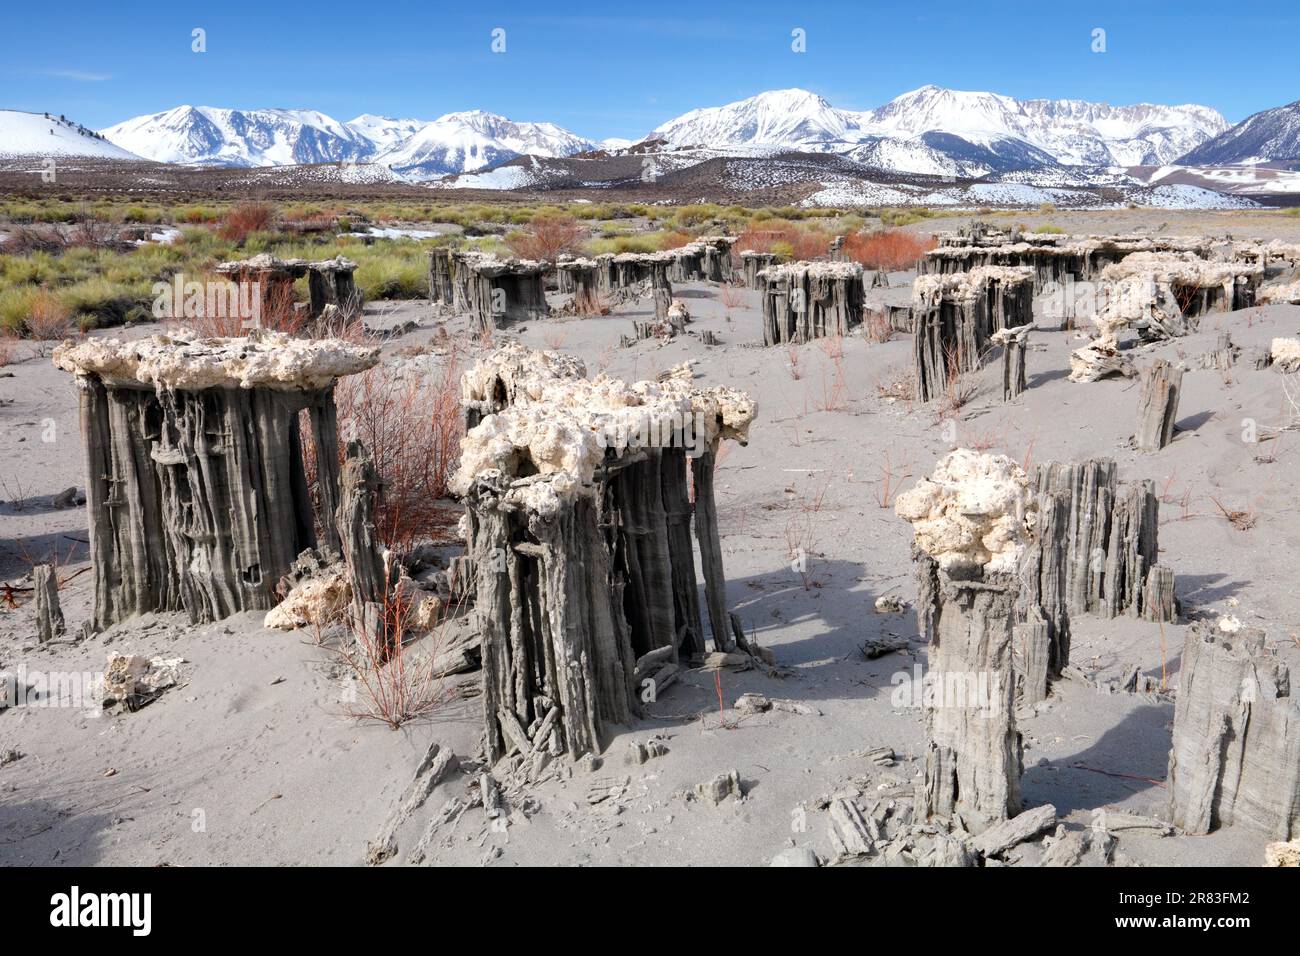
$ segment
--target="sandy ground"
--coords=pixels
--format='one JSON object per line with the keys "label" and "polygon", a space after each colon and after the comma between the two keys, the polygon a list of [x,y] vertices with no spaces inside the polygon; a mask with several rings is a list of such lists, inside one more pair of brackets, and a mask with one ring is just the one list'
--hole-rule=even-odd
{"label": "sandy ground", "polygon": [[[822,799],[844,789],[898,793],[911,788],[923,742],[920,711],[894,698],[895,684],[926,662],[913,613],[876,613],[878,595],[913,596],[909,529],[881,499],[911,485],[954,445],[983,447],[1030,463],[1105,455],[1117,459],[1122,478],[1150,477],[1161,494],[1161,560],[1175,569],[1185,621],[1231,613],[1267,633],[1294,662],[1300,602],[1295,591],[1300,535],[1293,476],[1300,461],[1300,436],[1266,431],[1290,422],[1279,375],[1271,371],[1187,371],[1174,444],[1152,456],[1130,450],[1138,387],[1125,379],[1074,385],[1065,376],[1079,333],[1040,330],[1028,358],[1031,389],[1012,404],[1001,403],[999,368],[984,369],[977,394],[952,427],[929,408],[877,394],[910,366],[910,341],[847,339],[839,362],[821,342],[790,349],[761,348],[756,293],[741,291],[732,305],[709,283],[677,288],[695,320],[691,331],[715,330],[723,345],[703,348],[694,336],[619,349],[619,336],[652,310],[647,300],[598,319],[553,319],[510,330],[530,346],[563,348],[617,377],[645,378],[692,358],[700,381],[744,387],[760,404],[750,443],[725,452],[717,488],[730,605],[788,674],[691,671],[637,722],[609,740],[597,777],[628,778],[620,795],[589,806],[591,776],[579,770],[508,800],[507,825],[492,827],[481,809],[471,809],[433,845],[429,862],[444,864],[761,865],[792,844],[830,856]],[[15,748],[25,756],[0,768],[0,862],[11,864],[357,864],[433,739],[474,766],[481,717],[469,674],[432,718],[392,730],[346,717],[338,665],[304,633],[268,632],[252,614],[193,629],[175,614],[132,621],[78,645],[35,648],[30,605],[0,611],[0,668],[95,672],[111,650],[184,658],[182,684],[134,714],[93,716],[74,708],[13,708],[0,713],[0,750]],[[1054,804],[1071,827],[1088,826],[1099,808],[1161,813],[1173,708],[1171,697],[1110,692],[1104,686],[1134,663],[1175,690],[1185,626],[1087,619],[1076,622],[1072,659],[1102,685],[1063,680],[1038,712],[1019,720],[1026,744],[1023,802]],[[70,575],[85,567],[85,510],[50,508],[49,497],[84,480],[73,381],[41,357],[0,371],[0,580],[14,579],[55,548]],[[1230,827],[1207,837],[1120,835],[1120,860],[1148,864],[1258,865],[1267,836]],[[1203,319],[1199,333],[1142,352],[1138,360],[1190,358],[1210,349],[1223,328],[1244,348],[1300,332],[1300,307],[1270,307]],[[400,861],[439,806],[468,790],[472,773],[447,779],[398,835]],[[747,794],[716,806],[683,800],[679,791],[734,768]],[[368,310],[423,323],[396,345],[428,340],[442,324],[423,303],[377,304]],[[731,705],[745,691],[800,701],[816,712],[740,715]],[[91,575],[79,574],[60,595],[70,627],[89,617]],[[1057,213],[1051,221],[1077,231],[1127,230],[1130,218]],[[1261,232],[1218,214],[1196,214],[1172,231]],[[865,641],[889,634],[909,639],[908,649],[867,661],[859,650]],[[670,752],[641,765],[625,762],[630,743],[658,735]],[[1213,500],[1258,515],[1254,528],[1237,530]],[[1244,419],[1254,419],[1273,441],[1242,442]],[[896,765],[876,767],[862,753],[891,746]],[[812,554],[804,574],[791,570],[791,542]]]}

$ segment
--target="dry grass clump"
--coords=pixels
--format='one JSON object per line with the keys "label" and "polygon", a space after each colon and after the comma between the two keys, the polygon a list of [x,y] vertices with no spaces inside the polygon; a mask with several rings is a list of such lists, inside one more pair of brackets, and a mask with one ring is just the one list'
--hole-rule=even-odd
{"label": "dry grass clump", "polygon": [[74,333],[75,327],[69,310],[52,294],[44,290],[40,290],[32,297],[24,324],[27,335],[35,342],[36,354],[43,357],[46,353],[51,342],[61,341]]}
{"label": "dry grass clump", "polygon": [[875,382],[875,388],[878,398],[887,401],[913,401],[916,396],[916,382],[915,371],[912,367],[896,366],[887,370],[882,377]]}
{"label": "dry grass clump", "polygon": [[881,509],[890,508],[904,481],[911,477],[912,460],[908,457],[901,462],[894,462],[891,450],[885,449],[882,463],[878,466],[879,478],[874,490],[875,501]]}
{"label": "dry grass clump", "polygon": [[1258,515],[1254,509],[1238,509],[1225,506],[1218,498],[1211,496],[1211,500],[1233,527],[1239,530],[1245,531],[1254,527],[1258,519]]}

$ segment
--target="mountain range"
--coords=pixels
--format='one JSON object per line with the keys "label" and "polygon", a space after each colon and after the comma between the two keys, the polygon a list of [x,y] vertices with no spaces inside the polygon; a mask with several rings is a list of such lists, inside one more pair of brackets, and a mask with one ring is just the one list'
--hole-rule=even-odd
{"label": "mountain range", "polygon": [[837,108],[815,93],[799,89],[769,91],[730,104],[693,110],[657,126],[640,141],[589,139],[551,123],[515,121],[480,110],[451,113],[430,121],[364,114],[344,123],[313,109],[227,109],[189,105],[124,121],[97,133],[36,115],[0,110],[0,155],[81,150],[85,153],[198,166],[257,167],[347,162],[376,163],[409,180],[420,181],[489,170],[523,156],[553,158],[700,152],[751,158],[795,153],[822,154],[877,171],[970,179],[1015,172],[1274,162],[1300,159],[1300,103],[1267,110],[1231,127],[1219,113],[1207,106],[1141,104],[1117,107],[1078,100],[1020,99],[988,92],[962,92],[928,85],[867,111]]}
{"label": "mountain range", "polygon": [[[970,93],[926,85],[871,111],[840,110],[815,93],[797,89],[770,91],[724,106],[693,110],[655,128],[644,138],[664,148],[704,147],[752,152],[765,150],[834,153],[871,167],[894,171],[970,177],[1001,171],[1062,165],[1127,166],[1166,163],[1229,128],[1222,116],[1208,107],[1141,105],[1117,107],[1074,100],[1022,100],[991,93]],[[427,123],[365,115],[343,123],[311,110],[237,110],[185,106],[132,119],[103,130],[105,138],[135,154],[163,162],[237,166],[281,165],[352,160],[379,162],[414,180],[485,169],[521,155],[562,157],[591,151],[629,149],[627,141],[596,142],[549,123],[523,123],[479,110],[451,113]]]}
{"label": "mountain range", "polygon": [[993,172],[1058,165],[1127,166],[1166,163],[1229,127],[1222,116],[1208,107],[1140,105],[1117,107],[1074,100],[1021,100],[992,93],[955,91],[927,85],[872,111],[838,110],[817,94],[795,89],[770,92],[724,106],[691,111],[650,133],[677,146],[778,146],[787,150],[837,153],[867,164],[901,171],[976,176]]}

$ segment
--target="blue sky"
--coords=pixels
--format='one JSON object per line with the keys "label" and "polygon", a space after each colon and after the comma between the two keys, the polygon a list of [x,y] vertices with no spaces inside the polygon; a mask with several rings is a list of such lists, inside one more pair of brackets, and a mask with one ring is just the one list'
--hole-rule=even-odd
{"label": "blue sky", "polygon": [[[1300,46],[1300,4],[1139,0],[1063,4],[1044,0],[784,3],[750,0],[555,2],[331,2],[194,3],[110,0],[62,0],[58,4],[10,0],[0,36],[0,107],[59,112],[95,128],[178,105],[310,107],[344,120],[363,112],[429,119],[454,110],[482,108],[521,120],[550,120],[589,137],[638,136],[690,108],[726,103],[768,89],[803,86],[843,108],[867,109],[926,83],[1026,97],[1075,98],[1111,102],[1197,102],[1217,108],[1231,121],[1300,98],[1296,53]],[[206,29],[207,53],[191,52],[191,30]],[[791,52],[791,30],[806,30],[806,53]],[[505,53],[491,52],[493,29],[505,29]],[[1093,30],[1105,29],[1106,52],[1092,53]]]}

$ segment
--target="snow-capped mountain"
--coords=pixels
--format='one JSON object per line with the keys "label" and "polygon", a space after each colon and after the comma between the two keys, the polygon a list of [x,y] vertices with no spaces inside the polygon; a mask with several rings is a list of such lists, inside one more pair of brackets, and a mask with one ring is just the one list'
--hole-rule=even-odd
{"label": "snow-capped mountain", "polygon": [[126,160],[140,160],[142,157],[99,137],[96,132],[55,114],[45,114],[11,110],[0,110],[0,158],[68,156]]}
{"label": "snow-capped mountain", "polygon": [[410,178],[427,179],[447,174],[474,171],[498,164],[519,156],[562,157],[597,148],[595,143],[551,123],[515,122],[495,114],[476,110],[447,114],[425,126],[409,138],[373,158]]}
{"label": "snow-capped mountain", "polygon": [[676,146],[758,148],[841,153],[863,163],[897,171],[969,175],[1058,164],[1119,166],[1166,162],[1228,127],[1219,113],[1204,106],[1163,106],[1147,104],[1119,107],[1073,100],[1022,100],[991,93],[954,91],[931,85],[901,95],[875,110],[854,111],[835,108],[819,95],[797,89],[766,92],[725,106],[693,110],[653,130],[647,138],[661,138]]}
{"label": "snow-capped mountain", "polygon": [[597,146],[601,149],[610,151],[615,150],[626,149],[634,145],[638,141],[630,139],[618,137],[611,137],[600,140]]}
{"label": "snow-capped mountain", "polygon": [[412,119],[397,119],[369,114],[363,114],[343,124],[373,144],[375,153],[384,151],[407,139],[428,124],[428,120]]}
{"label": "snow-capped mountain", "polygon": [[861,141],[861,114],[834,108],[819,95],[799,89],[766,92],[725,106],[696,109],[657,127],[645,139],[662,139],[677,147],[700,146],[716,148],[725,147],[778,146],[790,148]]}
{"label": "snow-capped mountain", "polygon": [[108,140],[143,157],[169,163],[247,167],[303,164],[366,159],[375,152],[375,145],[358,131],[316,110],[272,109],[240,110],[186,105],[160,113],[137,117],[102,130]]}
{"label": "snow-capped mountain", "polygon": [[1289,104],[1253,114],[1238,124],[1190,150],[1177,161],[1182,165],[1216,165],[1300,160],[1300,100]]}

